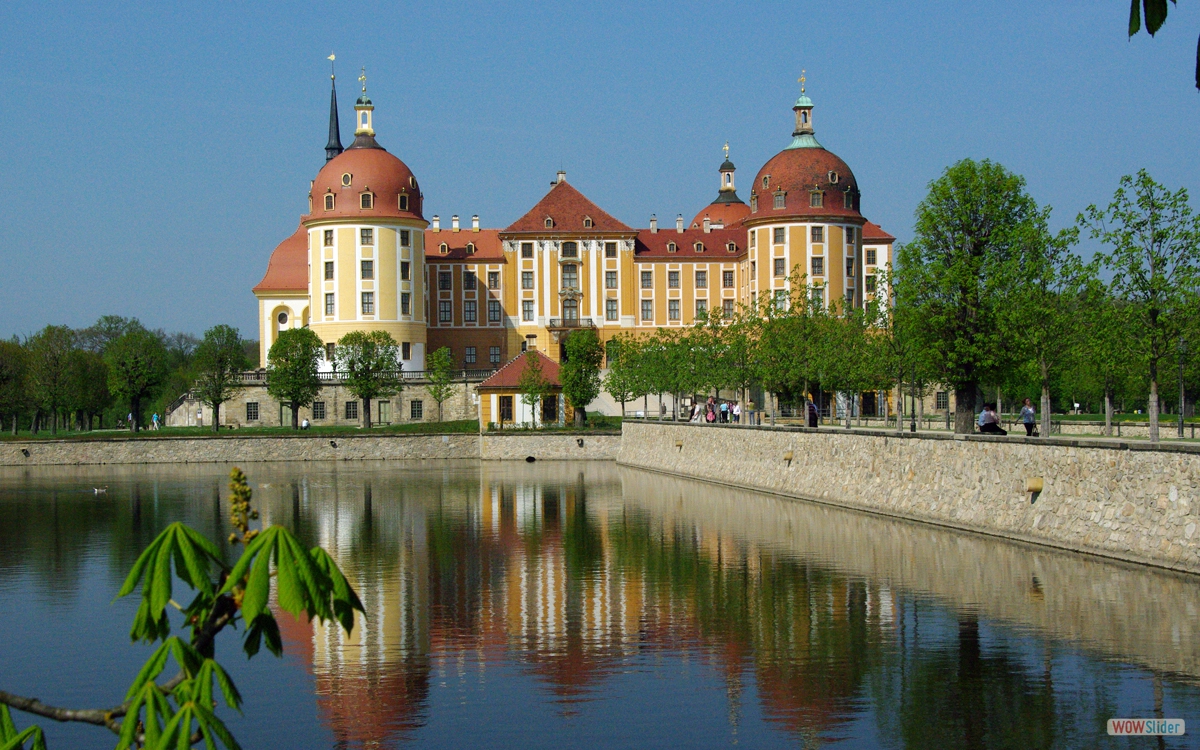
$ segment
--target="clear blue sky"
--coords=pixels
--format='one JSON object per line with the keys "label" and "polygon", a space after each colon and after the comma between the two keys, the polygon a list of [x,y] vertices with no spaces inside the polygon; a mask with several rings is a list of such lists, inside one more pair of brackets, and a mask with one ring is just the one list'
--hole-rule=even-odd
{"label": "clear blue sky", "polygon": [[423,184],[428,215],[479,214],[485,226],[504,227],[540,199],[557,169],[606,210],[633,226],[691,216],[716,195],[720,147],[729,140],[743,198],[758,167],[789,142],[799,71],[807,68],[818,140],[849,163],[860,183],[864,213],[904,241],[928,182],[960,157],[993,158],[1026,177],[1033,197],[1054,207],[1056,225],[1068,224],[1085,205],[1108,200],[1120,176],[1146,166],[1161,183],[1200,192],[1200,95],[1192,83],[1200,2],[1180,2],[1157,37],[1125,38],[1128,0],[1062,2],[792,3],[605,3],[489,4],[443,3],[155,4],[8,1],[0,4],[0,259],[0,335],[27,334],[51,322],[83,327],[106,312],[138,317],[151,326],[196,333],[223,321],[256,338],[254,286],[276,244],[294,230],[326,144],[329,52],[338,56],[344,139],[348,144],[357,71],[366,64],[380,143],[409,164]]}

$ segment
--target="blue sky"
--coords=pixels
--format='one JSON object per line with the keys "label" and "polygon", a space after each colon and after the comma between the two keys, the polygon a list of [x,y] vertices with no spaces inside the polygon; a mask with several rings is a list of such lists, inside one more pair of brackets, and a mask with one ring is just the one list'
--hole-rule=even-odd
{"label": "blue sky", "polygon": [[928,182],[960,157],[994,158],[1027,178],[1031,192],[1064,225],[1089,203],[1107,201],[1121,175],[1145,167],[1165,185],[1200,191],[1200,96],[1192,83],[1200,3],[1180,2],[1157,37],[1126,38],[1127,0],[1095,2],[764,3],[711,4],[640,2],[509,4],[434,3],[172,4],[9,2],[0,3],[0,203],[6,212],[0,226],[0,335],[27,334],[51,322],[83,327],[103,313],[137,316],[151,326],[196,333],[226,321],[257,337],[253,294],[273,247],[294,230],[312,178],[324,161],[329,86],[327,55],[337,52],[345,136],[359,66],[366,64],[379,141],[413,168],[425,191],[427,215],[480,214],[483,226],[504,227],[540,199],[557,169],[603,208],[633,226],[691,216],[716,195],[720,147],[729,140],[743,198],[758,167],[789,142],[799,71],[806,68],[818,140],[849,163],[860,183],[864,213],[904,241]]}

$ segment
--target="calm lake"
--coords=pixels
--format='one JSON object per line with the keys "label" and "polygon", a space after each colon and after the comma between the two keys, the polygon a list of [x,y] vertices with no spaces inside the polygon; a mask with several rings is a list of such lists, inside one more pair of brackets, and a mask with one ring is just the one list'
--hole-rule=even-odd
{"label": "calm lake", "polygon": [[[217,653],[245,697],[244,716],[219,709],[244,748],[510,747],[782,747],[987,748],[1200,747],[1200,580],[597,463],[512,463],[448,462],[245,464],[264,523],[282,524],[335,555],[367,609],[352,634],[280,616],[286,655],[244,658],[237,632],[220,636]],[[227,465],[0,469],[0,597],[8,604],[0,625],[0,688],[68,707],[95,708],[117,705],[150,649],[127,638],[138,598],[112,599],[139,552],[169,523],[181,519],[215,539],[227,537]],[[1109,738],[1106,719],[1157,717],[1186,719],[1184,738]],[[98,727],[42,722],[53,750],[113,747],[116,737]],[[15,714],[19,728],[34,722],[28,714]]]}

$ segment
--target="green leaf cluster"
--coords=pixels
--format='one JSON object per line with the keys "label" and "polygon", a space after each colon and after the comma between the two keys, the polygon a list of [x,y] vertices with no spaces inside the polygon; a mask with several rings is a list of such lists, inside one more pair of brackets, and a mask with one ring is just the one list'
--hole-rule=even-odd
{"label": "green leaf cluster", "polygon": [[318,364],[323,354],[323,342],[309,327],[283,330],[269,350],[267,367],[268,373],[267,392],[282,403],[291,403],[293,428],[298,427],[298,413],[300,408],[311,405],[322,387],[318,375]]}

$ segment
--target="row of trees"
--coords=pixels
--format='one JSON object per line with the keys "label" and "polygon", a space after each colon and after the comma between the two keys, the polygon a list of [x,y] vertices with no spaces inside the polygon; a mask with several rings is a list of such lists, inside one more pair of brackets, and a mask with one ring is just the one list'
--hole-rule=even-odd
{"label": "row of trees", "polygon": [[[582,428],[586,423],[586,407],[600,395],[602,384],[600,374],[606,352],[593,329],[579,329],[569,333],[564,342],[564,354],[559,369],[560,384],[566,404],[572,408],[574,426]],[[525,353],[524,367],[518,381],[518,388],[522,400],[534,414],[540,414],[543,399],[550,393],[551,384],[543,372],[541,361],[533,349]]]}
{"label": "row of trees", "polygon": [[[1054,403],[1102,402],[1109,430],[1116,405],[1146,406],[1152,438],[1157,440],[1162,387],[1166,381],[1178,390],[1181,408],[1187,391],[1200,391],[1200,373],[1189,354],[1200,349],[1200,218],[1191,211],[1186,190],[1168,191],[1143,171],[1123,178],[1109,205],[1089,208],[1066,230],[1050,232],[1050,207],[1040,207],[1026,191],[1024,179],[993,162],[964,160],[948,168],[918,207],[913,241],[897,249],[894,267],[877,276],[878,299],[855,308],[811,302],[812,287],[798,268],[789,280],[789,289],[760,297],[727,320],[716,310],[690,328],[659,331],[650,337],[620,336],[609,343],[606,388],[621,403],[649,394],[696,394],[728,389],[744,392],[754,384],[784,399],[801,401],[831,391],[850,395],[890,389],[918,397],[936,387],[954,390],[956,432],[971,432],[985,393],[1038,400],[1045,435]],[[1090,260],[1074,251],[1082,237],[1097,244]]]}

